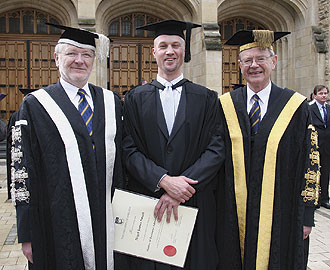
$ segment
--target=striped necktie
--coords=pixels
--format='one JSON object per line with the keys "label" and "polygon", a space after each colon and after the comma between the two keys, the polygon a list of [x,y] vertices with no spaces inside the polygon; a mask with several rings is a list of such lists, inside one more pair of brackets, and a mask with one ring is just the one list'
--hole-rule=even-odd
{"label": "striped necktie", "polygon": [[322,107],[323,111],[323,115],[324,119],[323,118],[324,122],[324,126],[327,127],[327,112],[326,105],[323,105]]}
{"label": "striped necktie", "polygon": [[261,118],[261,112],[259,102],[259,98],[257,94],[254,94],[252,98],[254,101],[254,103],[249,113],[249,115],[251,126],[251,130],[252,134],[256,134],[258,130],[260,124]]}
{"label": "striped necktie", "polygon": [[93,112],[90,106],[87,101],[86,97],[86,93],[84,89],[79,89],[78,92],[79,97],[80,95],[80,99],[78,105],[78,110],[80,113],[85,123],[88,130],[90,136],[92,136],[93,132],[92,122],[93,118]]}

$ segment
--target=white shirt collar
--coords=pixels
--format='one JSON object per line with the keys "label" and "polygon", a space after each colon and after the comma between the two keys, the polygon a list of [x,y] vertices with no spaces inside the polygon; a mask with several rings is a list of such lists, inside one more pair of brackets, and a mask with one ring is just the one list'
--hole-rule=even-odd
{"label": "white shirt collar", "polygon": [[[165,85],[165,83],[168,83],[168,81],[157,74],[157,81],[163,85]],[[180,76],[175,79],[171,81],[170,82],[173,86],[174,85],[184,78],[182,73]],[[176,90],[180,92],[182,91],[182,87],[178,87]]]}
{"label": "white shirt collar", "polygon": [[[60,78],[60,82],[65,91],[69,97],[71,101],[77,96],[77,93],[79,88],[65,81],[64,79]],[[88,82],[87,82],[82,89],[84,89],[87,95],[87,96],[91,97],[91,93],[89,88],[88,86]]]}
{"label": "white shirt collar", "polygon": [[317,105],[319,109],[320,110],[324,110],[321,108],[327,104],[325,102],[323,105],[318,102],[316,99],[315,102]]}
{"label": "white shirt collar", "polygon": [[248,103],[249,103],[251,99],[254,94],[257,94],[261,102],[265,104],[268,103],[269,98],[271,90],[271,80],[268,85],[263,89],[257,93],[255,93],[247,84],[247,99]]}

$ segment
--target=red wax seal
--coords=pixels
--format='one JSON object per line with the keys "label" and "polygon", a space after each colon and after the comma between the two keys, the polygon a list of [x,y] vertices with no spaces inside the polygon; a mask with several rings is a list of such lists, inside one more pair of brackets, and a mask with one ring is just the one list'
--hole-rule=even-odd
{"label": "red wax seal", "polygon": [[163,249],[165,255],[169,256],[170,257],[175,256],[177,251],[175,247],[171,245],[167,245],[166,247],[165,245],[164,251]]}

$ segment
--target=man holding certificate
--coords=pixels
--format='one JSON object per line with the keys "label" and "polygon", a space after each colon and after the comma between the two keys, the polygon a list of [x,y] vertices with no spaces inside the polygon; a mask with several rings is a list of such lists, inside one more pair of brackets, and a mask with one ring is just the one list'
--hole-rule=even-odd
{"label": "man holding certificate", "polygon": [[[219,104],[217,93],[201,86],[184,79],[182,71],[183,62],[190,62],[190,39],[191,29],[200,26],[192,23],[173,20],[168,20],[137,28],[141,30],[153,31],[155,35],[153,53],[158,65],[157,79],[145,85],[136,87],[126,94],[124,107],[125,115],[124,119],[126,135],[123,142],[124,152],[128,174],[128,188],[133,191],[150,196],[160,198],[155,208],[155,217],[160,221],[166,212],[166,222],[171,222],[178,217],[178,206],[182,204],[198,208],[198,213],[187,256],[184,269],[199,270],[215,270],[218,262],[215,240],[215,198],[214,194],[217,173],[224,159],[224,144],[220,134],[220,125],[218,116]],[[134,257],[128,257],[130,269],[179,269],[174,266]],[[186,29],[186,38],[183,33]]]}

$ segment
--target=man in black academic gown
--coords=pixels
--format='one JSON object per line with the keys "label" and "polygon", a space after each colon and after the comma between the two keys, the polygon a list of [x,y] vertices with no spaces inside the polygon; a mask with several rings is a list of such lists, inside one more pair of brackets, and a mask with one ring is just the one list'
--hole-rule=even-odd
{"label": "man in black academic gown", "polygon": [[[177,207],[181,204],[197,207],[199,210],[184,269],[199,270],[214,270],[218,262],[215,240],[215,190],[217,172],[224,159],[224,147],[219,128],[218,117],[219,104],[216,92],[191,82],[183,78],[182,67],[185,54],[185,62],[190,60],[189,44],[191,28],[199,25],[173,20],[168,20],[139,28],[155,32],[153,53],[158,65],[157,79],[142,86],[138,86],[127,93],[125,97],[124,114],[124,123],[126,134],[123,141],[123,151],[129,178],[128,182],[129,190],[155,197],[161,198],[155,208],[155,215],[159,221],[166,210],[168,222],[173,222],[173,214],[177,220]],[[169,265],[132,257],[128,257],[129,263],[129,269],[178,269]],[[186,41],[183,33],[186,29]]]}
{"label": "man in black academic gown", "polygon": [[28,258],[30,268],[41,270],[70,270],[85,269],[96,270],[113,269],[113,231],[114,227],[111,202],[111,186],[119,185],[122,178],[120,153],[121,145],[121,103],[119,98],[110,91],[88,83],[88,79],[91,73],[96,53],[95,39],[98,35],[87,31],[58,25],[50,25],[64,30],[55,48],[55,60],[61,76],[58,83],[33,92],[25,97],[17,115],[12,137],[13,142],[12,159],[14,163],[14,169],[12,173],[12,198],[16,205],[17,219],[18,241],[22,243],[23,254]]}
{"label": "man in black academic gown", "polygon": [[242,30],[229,39],[226,44],[233,45],[240,45],[239,64],[247,85],[220,97],[222,116],[224,123],[224,136],[226,148],[226,159],[218,189],[218,222],[217,229],[218,235],[219,265],[218,269],[244,270],[257,269],[279,269],[284,270],[305,269],[307,264],[308,244],[308,236],[314,223],[314,211],[318,196],[319,166],[319,154],[317,150],[317,133],[311,123],[308,105],[305,97],[289,89],[282,89],[271,82],[270,76],[277,63],[277,57],[274,53],[272,43],[288,33],[259,30],[250,31]]}
{"label": "man in black academic gown", "polygon": [[320,181],[320,186],[321,190],[319,202],[320,206],[330,209],[329,196],[329,183],[330,161],[330,107],[327,103],[329,92],[328,88],[323,85],[316,85],[313,90],[313,94],[315,102],[311,106],[312,122],[318,133],[318,137],[319,147],[321,166],[320,170],[321,174]]}

